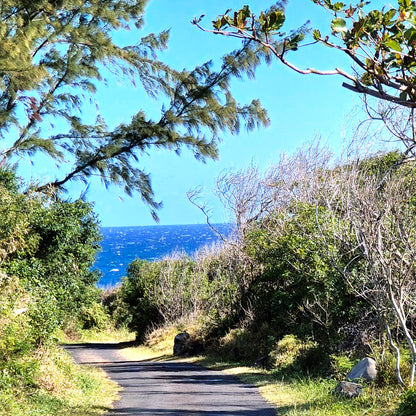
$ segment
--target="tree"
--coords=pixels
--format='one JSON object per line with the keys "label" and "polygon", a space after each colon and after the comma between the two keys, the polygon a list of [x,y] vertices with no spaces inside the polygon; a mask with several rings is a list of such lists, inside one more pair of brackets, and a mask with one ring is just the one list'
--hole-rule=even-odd
{"label": "tree", "polygon": [[[301,74],[336,75],[344,78],[343,86],[357,93],[376,98],[387,104],[375,111],[372,107],[368,107],[370,118],[382,121],[387,127],[391,134],[403,142],[407,150],[415,156],[416,141],[414,117],[414,111],[416,107],[416,50],[415,46],[416,36],[416,2],[412,0],[398,0],[395,7],[391,6],[370,10],[370,1],[361,2],[355,5],[348,5],[340,1],[324,0],[312,0],[331,15],[330,32],[326,35],[315,29],[310,29],[308,24],[289,32],[284,32],[285,14],[285,2],[281,1],[267,10],[254,14],[248,5],[236,11],[228,10],[212,22],[213,28],[209,29],[200,26],[201,18],[194,19],[193,23],[204,31],[242,39],[244,47],[261,48],[263,55],[269,61],[274,57],[290,68]],[[348,71],[338,67],[330,70],[311,68],[300,68],[292,63],[289,56],[291,52],[314,44],[320,44],[340,52],[347,56],[353,65],[352,70]],[[393,120],[398,108],[409,110],[403,114],[401,110],[400,124],[394,124],[398,119]],[[311,39],[307,39],[308,34],[312,34]]]}
{"label": "tree", "polygon": [[[324,75],[339,75],[349,80],[353,85],[344,82],[343,86],[359,93],[364,93],[411,108],[416,108],[416,91],[414,87],[415,54],[416,26],[414,19],[416,8],[416,3],[411,0],[398,0],[396,8],[366,11],[370,1],[360,3],[354,6],[328,0],[312,0],[318,5],[322,7],[332,15],[330,35],[323,35],[316,29],[312,31],[313,43],[319,43],[343,52],[354,62],[357,72],[348,73],[339,68],[329,71],[310,68],[304,70],[293,65],[286,58],[289,52],[296,50],[301,46],[307,32],[307,25],[292,31],[287,35],[282,30],[285,20],[285,2],[279,2],[271,8],[256,15],[246,6],[230,14],[231,9],[213,21],[213,28],[210,32],[243,39],[247,43],[253,42],[260,44],[284,64],[301,73]],[[200,19],[195,19],[194,24],[207,31],[199,25]]]}
{"label": "tree", "polygon": [[47,301],[53,305],[44,313],[56,317],[65,324],[82,319],[80,312],[84,308],[89,308],[98,301],[99,291],[95,286],[100,276],[98,271],[92,269],[101,239],[98,221],[92,210],[92,205],[84,201],[64,202],[53,197],[34,195],[27,196],[17,193],[11,193],[1,187],[0,213],[2,220],[2,226],[0,230],[0,269],[9,276],[14,276],[19,279],[25,289],[31,293],[33,304],[42,303],[45,309]]}
{"label": "tree", "polygon": [[[215,70],[212,62],[207,62],[191,70],[176,71],[158,59],[156,53],[166,49],[169,35],[167,31],[142,37],[136,45],[120,46],[113,40],[116,30],[129,30],[133,24],[139,30],[142,26],[146,0],[92,0],[86,1],[4,0],[0,12],[1,28],[0,35],[0,130],[2,141],[0,149],[0,165],[10,165],[25,155],[31,157],[42,151],[61,167],[59,174],[49,182],[39,182],[35,190],[42,191],[52,188],[58,191],[74,180],[88,181],[94,175],[100,176],[105,185],[113,184],[122,185],[129,196],[137,191],[153,211],[159,207],[152,190],[149,174],[137,166],[141,155],[151,148],[164,148],[178,152],[186,146],[201,160],[217,157],[217,136],[225,130],[237,133],[243,121],[249,129],[268,123],[266,112],[256,100],[247,105],[238,105],[230,91],[230,80],[234,77],[252,73],[258,62],[249,48],[243,48],[225,57],[219,69]],[[138,108],[130,123],[109,129],[99,112],[92,123],[83,115],[82,104],[87,99],[93,100],[98,85],[109,72],[128,79],[132,86],[139,82],[149,95],[162,101],[160,119],[153,120]]]}

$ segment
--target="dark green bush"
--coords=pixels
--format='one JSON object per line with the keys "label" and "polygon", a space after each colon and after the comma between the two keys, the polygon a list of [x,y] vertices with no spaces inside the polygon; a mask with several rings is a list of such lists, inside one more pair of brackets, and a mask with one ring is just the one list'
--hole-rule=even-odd
{"label": "dark green bush", "polygon": [[[246,236],[246,250],[255,262],[262,265],[262,272],[252,285],[250,291],[256,321],[269,323],[273,334],[278,338],[290,333],[302,338],[311,338],[329,349],[342,341],[342,327],[356,319],[358,308],[362,302],[355,297],[334,265],[334,257],[338,263],[337,266],[342,268],[343,262],[348,261],[354,256],[353,252],[347,256],[338,249],[329,227],[331,222],[323,208],[317,211],[315,206],[304,204],[296,204],[291,207],[291,217],[280,213],[278,217],[271,217],[253,226]],[[327,233],[325,242],[320,234],[323,229]],[[320,224],[316,223],[318,217]]]}
{"label": "dark green bush", "polygon": [[[0,170],[0,270],[7,276],[14,276],[30,298],[28,314],[33,339],[37,345],[48,341],[57,328],[72,322],[80,322],[86,314],[80,315],[81,307],[93,310],[99,299],[99,292],[95,285],[100,275],[92,269],[101,238],[98,221],[90,203],[79,200],[73,202],[63,201],[53,195],[24,195],[18,192],[18,180],[13,172],[6,170]],[[87,319],[90,326],[92,317],[90,312]]]}
{"label": "dark green bush", "polygon": [[412,388],[408,390],[401,396],[401,401],[398,407],[398,411],[397,412],[398,416],[410,416],[416,414],[416,388]]}
{"label": "dark green bush", "polygon": [[159,277],[159,266],[157,262],[152,263],[144,260],[136,260],[129,265],[127,275],[123,280],[121,288],[118,294],[121,301],[113,312],[113,317],[116,313],[119,325],[124,322],[128,328],[136,333],[137,340],[143,340],[148,328],[161,322],[163,317],[158,309],[154,292],[157,286]]}
{"label": "dark green bush", "polygon": [[82,201],[66,202],[54,199],[34,198],[26,198],[20,206],[15,208],[17,212],[24,210],[26,231],[20,235],[21,248],[8,254],[2,265],[4,271],[8,274],[18,276],[29,291],[33,292],[35,297],[40,300],[46,298],[55,305],[52,309],[45,306],[46,310],[51,311],[51,319],[61,323],[82,318],[77,316],[81,306],[91,306],[99,300],[99,292],[95,285],[100,275],[92,269],[101,237],[97,220],[90,204]]}

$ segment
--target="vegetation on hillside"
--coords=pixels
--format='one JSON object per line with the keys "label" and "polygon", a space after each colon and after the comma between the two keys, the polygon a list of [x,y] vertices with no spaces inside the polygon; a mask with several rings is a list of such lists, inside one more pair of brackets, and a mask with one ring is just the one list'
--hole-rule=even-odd
{"label": "vegetation on hillside", "polygon": [[99,292],[95,285],[100,275],[92,269],[101,238],[97,220],[90,204],[82,201],[65,202],[50,195],[34,193],[25,195],[19,192],[19,183],[13,171],[2,169],[0,173],[0,390],[0,413],[6,415],[22,415],[36,411],[38,415],[61,414],[74,414],[84,408],[86,414],[100,414],[101,392],[103,388],[112,390],[88,370],[77,370],[65,353],[56,349],[56,334],[58,329],[71,330],[103,325],[108,318],[99,302]]}
{"label": "vegetation on hillside", "polygon": [[[285,57],[301,45],[307,31],[305,26],[287,35],[280,31],[285,19],[283,2],[256,17],[247,5],[231,15],[227,12],[213,22],[214,32],[244,39],[242,48],[227,55],[217,70],[210,61],[190,70],[174,71],[155,56],[167,46],[168,32],[144,36],[137,45],[118,46],[111,37],[117,29],[141,28],[146,1],[47,1],[5,0],[1,7],[0,82],[0,159],[0,412],[10,415],[35,414],[96,414],[102,410],[103,385],[95,376],[75,368],[56,346],[58,330],[70,334],[83,329],[103,329],[111,318],[115,325],[133,330],[138,341],[154,341],[165,326],[191,331],[191,353],[214,353],[232,361],[261,362],[267,377],[282,391],[294,392],[303,383],[316,396],[302,407],[330,414],[325,405],[333,402],[339,412],[364,409],[373,400],[380,398],[385,414],[393,414],[397,400],[388,396],[406,390],[397,411],[402,415],[415,414],[416,335],[415,331],[416,267],[416,177],[414,163],[403,163],[414,151],[416,142],[414,69],[416,4],[410,0],[400,0],[396,8],[368,11],[367,3],[349,7],[341,2],[316,1],[333,15],[331,25],[333,40],[313,30],[313,41],[346,53],[360,68],[353,76],[339,69],[331,72],[349,79],[349,89],[387,101],[385,106],[365,106],[371,119],[383,122],[391,136],[404,142],[406,151],[372,155],[353,153],[336,161],[327,150],[314,145],[281,159],[264,174],[252,165],[245,170],[225,174],[217,181],[217,194],[234,216],[235,234],[223,244],[203,249],[193,257],[179,254],[153,263],[135,259],[121,285],[103,294],[95,287],[99,274],[92,269],[101,236],[92,205],[82,200],[64,201],[60,192],[72,180],[87,181],[96,174],[107,184],[121,185],[129,195],[137,192],[154,213],[158,207],[149,177],[136,163],[152,147],[178,151],[187,146],[200,160],[217,157],[217,138],[222,131],[238,132],[242,123],[249,129],[268,123],[267,114],[257,100],[240,106],[229,91],[232,77],[253,76],[257,66],[272,55],[298,72],[328,75],[325,71],[295,69]],[[133,83],[141,83],[148,95],[162,94],[160,119],[150,119],[137,107],[130,122],[110,129],[97,110],[94,122],[81,114],[86,96],[94,100],[97,82],[101,82],[108,67]],[[329,395],[328,388],[344,375],[356,360],[368,354],[377,360],[379,371],[375,385],[363,397],[345,404]],[[12,164],[41,152],[62,168],[54,179],[25,184],[16,177]],[[286,414],[296,414],[296,405],[279,402]]]}
{"label": "vegetation on hillside", "polygon": [[126,325],[137,334],[140,341],[152,339],[151,332],[155,327],[174,326],[191,331],[191,344],[195,354],[203,351],[218,354],[225,359],[253,364],[259,357],[267,357],[263,364],[281,377],[339,377],[357,359],[370,356],[376,359],[379,367],[378,386],[389,386],[397,390],[399,385],[412,386],[414,374],[413,326],[415,290],[414,277],[416,273],[414,249],[416,245],[414,206],[416,177],[413,165],[401,165],[401,152],[372,155],[361,158],[352,157],[336,162],[325,149],[314,145],[291,156],[285,156],[263,175],[253,165],[244,171],[229,173],[218,181],[218,191],[233,211],[238,228],[231,239],[220,245],[204,249],[192,257],[178,255],[155,262],[136,260],[131,264],[121,286],[106,293],[104,301],[118,325]]}

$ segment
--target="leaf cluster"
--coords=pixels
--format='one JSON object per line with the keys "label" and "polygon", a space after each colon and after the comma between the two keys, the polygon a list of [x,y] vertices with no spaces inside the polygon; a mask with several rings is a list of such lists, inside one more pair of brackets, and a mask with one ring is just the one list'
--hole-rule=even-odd
{"label": "leaf cluster", "polygon": [[[225,14],[221,15],[211,23],[215,33],[229,34],[236,35],[236,37],[245,38],[273,44],[275,48],[279,49],[283,48],[285,51],[297,49],[300,42],[304,39],[305,33],[304,28],[301,28],[288,34],[280,30],[285,22],[285,2],[279,2],[267,10],[259,12],[258,16],[254,14],[248,5],[243,6],[240,10],[234,11],[232,15],[227,14],[232,10],[227,10]],[[199,20],[195,20],[193,23],[198,25]],[[275,37],[279,41],[273,41]]]}

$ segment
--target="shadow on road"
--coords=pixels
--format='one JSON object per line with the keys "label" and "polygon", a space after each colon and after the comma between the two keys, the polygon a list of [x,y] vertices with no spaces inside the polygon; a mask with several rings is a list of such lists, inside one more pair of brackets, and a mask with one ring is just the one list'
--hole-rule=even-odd
{"label": "shadow on road", "polygon": [[70,344],[63,347],[74,357],[78,363],[99,366],[107,373],[109,377],[121,386],[120,400],[115,403],[115,408],[107,416],[264,416],[276,416],[276,411],[264,401],[254,386],[242,383],[236,377],[217,371],[208,370],[200,366],[177,361],[172,356],[164,356],[138,361],[127,361],[119,353],[119,349],[135,344],[129,343],[114,344],[110,343],[84,344]]}

